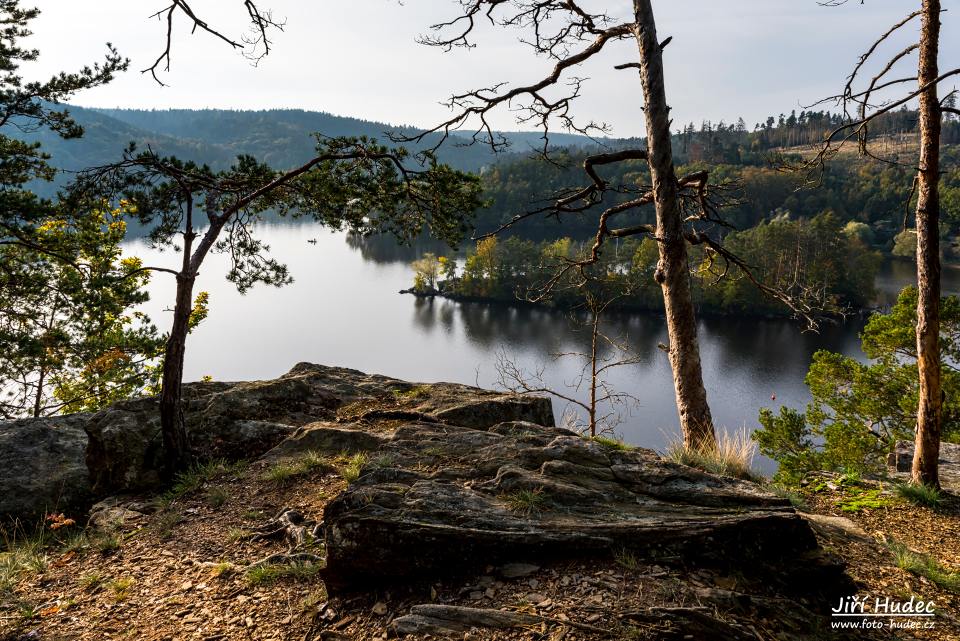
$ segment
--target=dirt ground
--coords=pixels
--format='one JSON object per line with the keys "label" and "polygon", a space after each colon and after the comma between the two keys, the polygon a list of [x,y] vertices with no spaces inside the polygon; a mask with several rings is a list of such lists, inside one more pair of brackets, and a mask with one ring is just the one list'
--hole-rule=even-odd
{"label": "dirt ground", "polygon": [[[47,535],[70,544],[48,546],[32,569],[20,574],[6,593],[0,593],[0,639],[33,640],[256,640],[388,639],[391,621],[417,604],[434,603],[527,612],[538,615],[541,623],[521,629],[465,631],[462,639],[655,639],[688,638],[666,617],[649,618],[650,608],[708,609],[748,638],[773,639],[810,622],[790,620],[789,606],[746,610],[716,605],[748,588],[763,590],[738,573],[706,568],[652,565],[625,552],[612,557],[515,567],[488,568],[479,576],[354,595],[328,596],[320,575],[321,562],[272,567],[251,574],[250,564],[286,549],[281,541],[253,540],[249,534],[286,508],[295,508],[311,519],[321,519],[325,503],[346,486],[342,474],[327,466],[301,470],[284,479],[262,461],[243,468],[222,468],[174,500],[156,504],[156,512],[128,520],[110,532],[66,535],[67,527]],[[960,595],[897,566],[888,544],[892,540],[933,556],[948,570],[960,571],[960,500],[953,496],[939,512],[890,497],[883,506],[847,512],[838,505],[843,493],[823,489],[804,495],[809,512],[848,518],[864,531],[848,538],[825,535],[823,546],[846,561],[849,574],[858,582],[861,594],[907,598],[912,595],[936,601],[937,614],[933,630],[860,632],[850,638],[960,639]],[[820,638],[814,630],[806,638]]]}

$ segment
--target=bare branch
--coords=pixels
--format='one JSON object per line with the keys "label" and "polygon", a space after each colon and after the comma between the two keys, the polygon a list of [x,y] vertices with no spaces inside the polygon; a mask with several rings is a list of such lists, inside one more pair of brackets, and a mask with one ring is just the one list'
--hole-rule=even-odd
{"label": "bare branch", "polygon": [[156,18],[165,22],[165,46],[161,53],[151,65],[141,71],[149,73],[159,85],[166,86],[158,77],[158,71],[170,72],[175,17],[180,13],[192,23],[191,34],[201,31],[205,32],[234,49],[243,51],[245,56],[255,64],[261,59],[270,53],[272,44],[268,33],[273,29],[283,31],[286,23],[274,19],[271,12],[260,9],[254,0],[243,0],[243,6],[249,19],[250,35],[244,35],[238,38],[228,36],[198,16],[186,0],[171,0],[171,4],[151,15],[150,18]]}

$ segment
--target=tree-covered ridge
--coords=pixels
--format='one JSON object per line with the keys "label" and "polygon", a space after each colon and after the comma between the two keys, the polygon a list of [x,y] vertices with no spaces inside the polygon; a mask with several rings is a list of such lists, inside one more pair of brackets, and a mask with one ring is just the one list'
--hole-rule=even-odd
{"label": "tree-covered ridge", "polygon": [[[725,208],[725,218],[737,229],[750,229],[762,221],[785,215],[798,219],[809,219],[829,210],[844,224],[851,222],[864,224],[864,240],[881,250],[892,251],[897,235],[914,224],[910,210],[913,166],[905,158],[902,164],[867,161],[852,157],[835,159],[821,175],[786,171],[771,162],[770,152],[747,154],[749,162],[722,162],[708,166],[715,181],[731,185],[738,197]],[[566,150],[556,155],[557,165],[530,158],[518,159],[496,165],[482,175],[490,206],[481,212],[478,221],[478,232],[487,233],[508,222],[517,214],[541,207],[581,179],[583,162],[589,152],[581,150]],[[944,171],[941,179],[943,236],[950,239],[960,232],[960,146],[944,148]],[[546,217],[532,216],[513,226],[510,231],[523,236],[549,238],[566,235],[583,238],[595,233],[596,220],[585,216]],[[643,162],[627,161],[601,169],[601,177],[612,184],[637,187],[648,183],[649,177]],[[707,168],[710,159],[679,166],[677,172],[682,175]],[[653,214],[652,210],[632,219],[629,224],[651,223]],[[731,134],[731,138],[758,139],[767,133],[762,132]],[[699,132],[694,139],[704,139]]]}
{"label": "tree-covered ridge", "polygon": [[[739,180],[744,201],[728,214],[739,229],[751,228],[761,220],[786,211],[797,217],[810,217],[828,209],[833,211],[844,221],[855,220],[871,225],[877,247],[892,248],[894,236],[902,230],[909,194],[911,166],[864,161],[850,157],[837,159],[810,189],[800,189],[812,176],[780,171],[774,164],[780,151],[803,152],[803,145],[814,145],[843,121],[838,115],[816,110],[769,117],[751,130],[744,122],[687,124],[677,130],[672,144],[680,171],[694,171],[708,164],[718,180]],[[188,157],[217,169],[227,169],[239,154],[248,154],[274,166],[294,166],[311,158],[315,131],[327,136],[363,136],[383,140],[385,131],[412,134],[416,128],[300,110],[153,110],[69,108],[71,116],[86,129],[84,138],[67,141],[44,129],[21,135],[26,140],[41,142],[57,168],[75,170],[112,162],[131,140],[165,155]],[[530,148],[539,144],[538,133],[506,133],[512,144],[507,154],[494,155],[484,146],[445,146],[438,158],[460,169],[482,173],[490,207],[479,216],[480,231],[485,231],[578,181],[583,157],[596,151],[598,144],[583,136],[551,133],[551,143],[568,148],[556,154],[557,165],[530,156]],[[898,153],[905,162],[915,147],[916,112],[902,110],[883,115],[873,125],[872,134],[891,140],[891,158]],[[517,233],[545,238],[569,235],[580,238],[592,232],[592,221],[543,219],[534,218],[517,227]],[[960,173],[956,162],[960,152],[946,146],[943,203],[945,215],[955,232],[960,216]],[[647,181],[644,163],[637,162],[606,169],[604,176],[616,181]],[[944,144],[960,144],[960,122],[951,117],[944,122]],[[611,139],[600,142],[613,149],[644,144],[636,139]],[[52,196],[53,187],[34,182],[33,189]]]}
{"label": "tree-covered ridge", "polygon": [[[166,110],[94,109],[70,106],[70,115],[85,128],[84,138],[65,141],[45,129],[19,134],[24,140],[41,143],[57,168],[75,171],[112,162],[131,141],[143,148],[149,147],[159,154],[192,158],[217,170],[227,170],[238,155],[250,155],[273,166],[287,167],[302,164],[313,156],[316,132],[328,137],[364,137],[388,143],[386,132],[409,134],[416,131],[413,127],[368,121],[325,113],[290,109],[255,111],[213,109],[193,110],[188,109]],[[439,151],[439,159],[459,169],[477,172],[497,162],[512,157],[514,153],[497,156],[481,146],[450,146]],[[513,143],[512,152],[523,153],[536,143],[537,134],[519,132],[507,134]],[[592,140],[579,136],[558,134],[555,143],[573,146],[593,145]],[[35,182],[34,188],[47,195],[55,193],[51,187]]]}
{"label": "tree-covered ridge", "polygon": [[[747,230],[728,234],[725,244],[751,266],[756,277],[780,291],[802,290],[817,298],[818,308],[835,314],[868,307],[874,299],[874,279],[880,264],[880,255],[864,243],[858,229],[842,223],[837,216],[828,212],[809,219],[791,220],[784,215]],[[576,241],[566,237],[553,241],[535,241],[513,236],[501,241],[494,236],[479,241],[460,264],[455,256],[427,255],[414,263],[414,291],[421,294],[438,293],[449,297],[510,302],[522,300],[564,308],[581,306],[584,298],[580,274],[572,271],[550,288],[549,296],[542,295],[566,262],[590,252],[592,241]],[[590,269],[589,277],[613,291],[626,293],[613,304],[614,308],[662,312],[663,300],[654,277],[658,259],[655,240],[631,238],[610,247]],[[722,279],[702,248],[692,247],[691,254],[693,297],[700,312],[747,315],[790,315],[792,311],[779,301],[764,294],[734,265]]]}

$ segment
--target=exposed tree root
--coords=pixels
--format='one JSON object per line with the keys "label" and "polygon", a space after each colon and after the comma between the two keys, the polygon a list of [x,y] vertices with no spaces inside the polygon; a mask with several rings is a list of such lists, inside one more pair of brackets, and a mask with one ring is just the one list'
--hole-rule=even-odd
{"label": "exposed tree root", "polygon": [[275,553],[251,564],[248,569],[269,565],[282,564],[291,564],[299,562],[321,563],[324,559],[318,555],[307,552],[301,551],[302,547],[311,543],[318,538],[321,523],[308,519],[300,512],[291,508],[283,508],[275,518],[253,532],[248,538],[255,541],[264,540],[281,540],[287,544],[287,553]]}

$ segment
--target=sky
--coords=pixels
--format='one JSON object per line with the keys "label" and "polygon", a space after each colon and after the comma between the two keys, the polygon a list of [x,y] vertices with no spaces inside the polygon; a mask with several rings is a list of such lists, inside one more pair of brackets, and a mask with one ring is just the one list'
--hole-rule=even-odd
{"label": "sky", "polygon": [[[82,106],[148,108],[301,108],[390,123],[429,127],[449,117],[442,103],[449,95],[502,82],[529,83],[546,75],[552,64],[518,41],[523,31],[485,27],[479,30],[475,48],[450,52],[417,44],[417,37],[427,33],[431,24],[457,15],[459,0],[260,0],[259,4],[287,23],[283,33],[274,33],[273,52],[256,65],[205,33],[190,34],[186,21],[176,23],[171,72],[161,74],[165,88],[138,71],[149,66],[164,48],[165,24],[148,16],[166,6],[163,0],[33,0],[43,13],[33,24],[30,44],[41,51],[41,59],[23,70],[27,77],[38,77],[98,60],[110,41],[132,61],[131,70],[107,86],[79,94],[72,102]],[[686,122],[746,120],[750,127],[772,115],[800,110],[821,98],[837,93],[858,57],[878,36],[920,4],[911,0],[854,0],[841,7],[823,7],[815,0],[654,0],[659,38],[674,37],[664,54],[668,101],[673,109],[675,128]],[[636,71],[614,71],[615,64],[636,61],[636,43],[619,43],[576,72],[588,80],[574,110],[578,118],[607,123],[617,137],[643,135],[640,86]],[[243,34],[246,26],[242,0],[192,0],[195,13],[233,37]],[[949,10],[944,19],[943,64],[960,60],[960,18],[952,20]],[[584,0],[583,5],[623,17],[633,4],[625,0]],[[525,129],[504,109],[494,116],[493,125],[505,130]],[[919,21],[886,48],[891,55],[917,36]],[[945,8],[960,11],[959,0],[944,0]]]}

